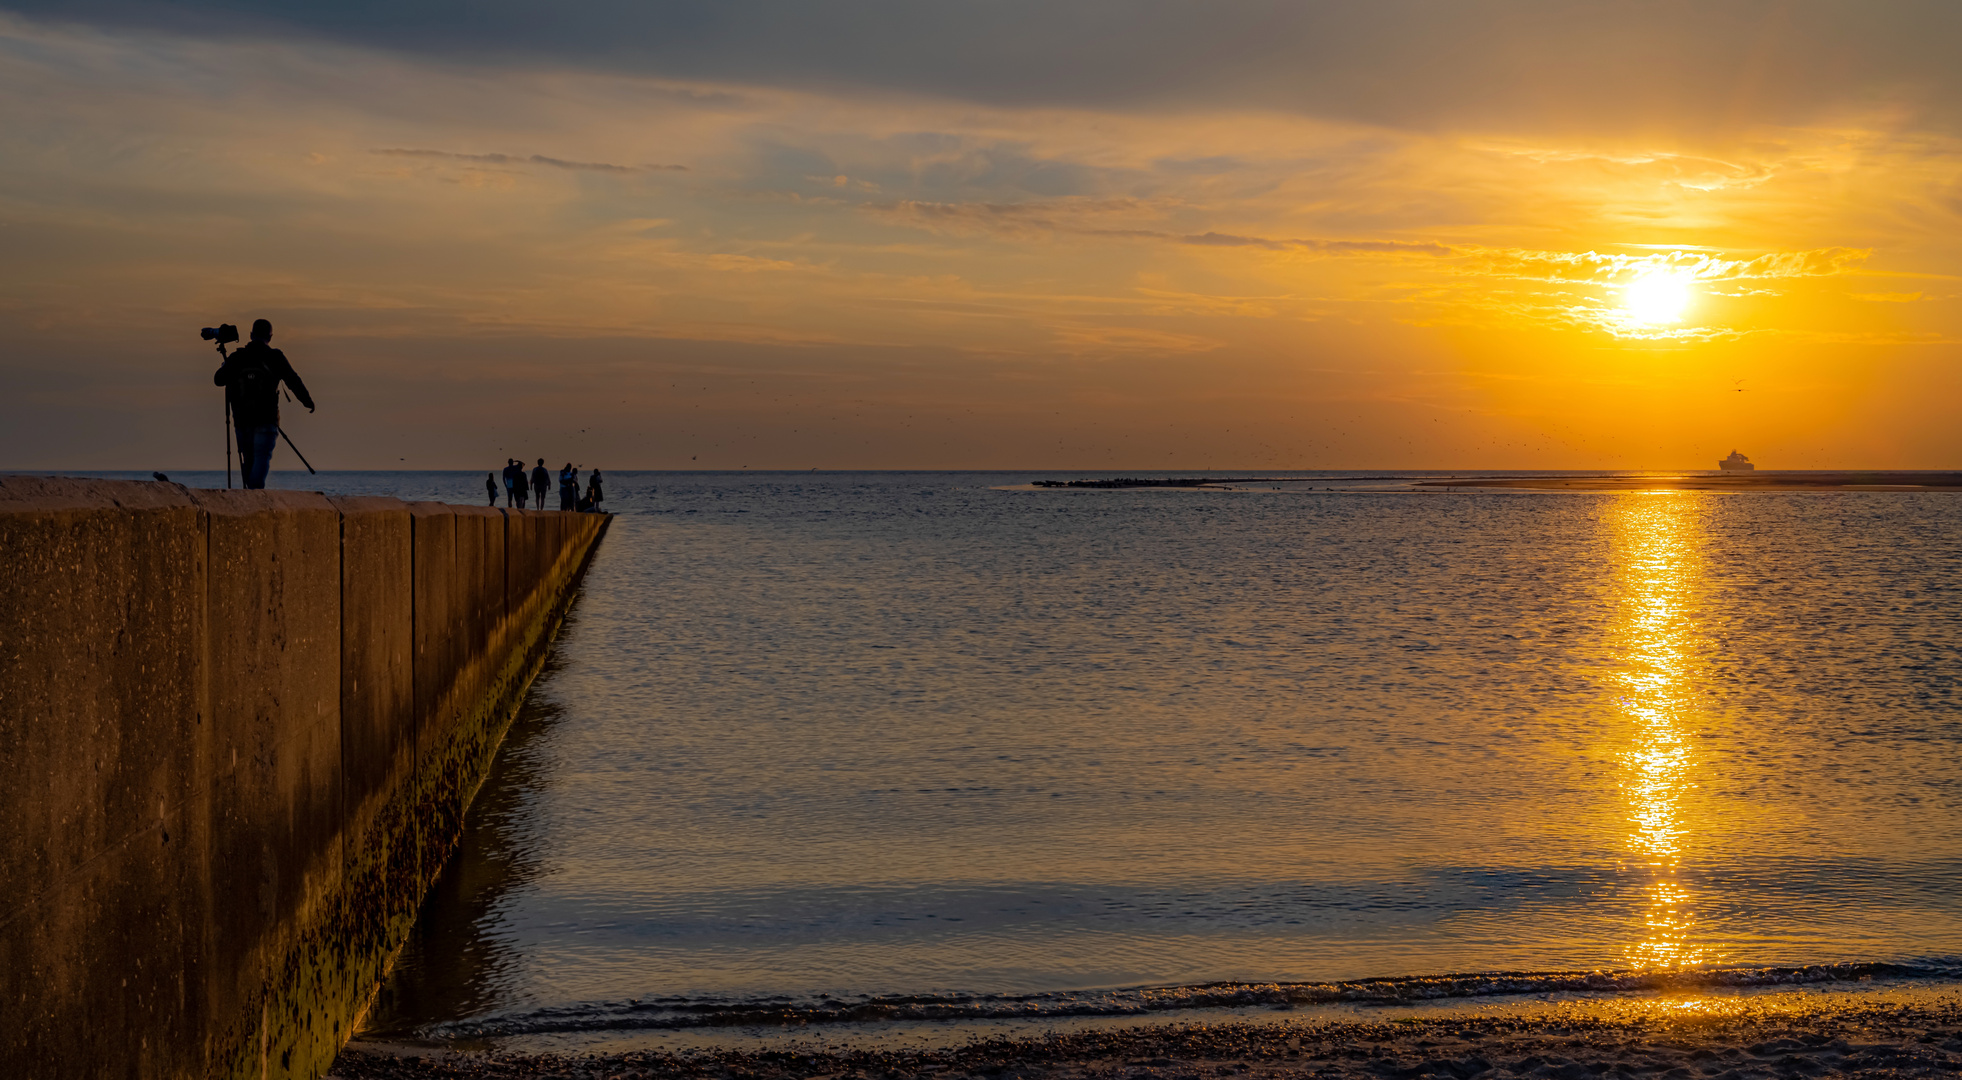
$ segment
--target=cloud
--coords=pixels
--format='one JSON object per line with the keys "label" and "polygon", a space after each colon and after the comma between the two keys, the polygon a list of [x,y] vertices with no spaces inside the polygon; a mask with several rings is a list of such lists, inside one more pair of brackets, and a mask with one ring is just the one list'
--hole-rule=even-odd
{"label": "cloud", "polygon": [[1308,239],[1298,238],[1270,238],[1207,232],[1202,234],[1170,237],[1180,243],[1198,246],[1257,247],[1272,250],[1296,250],[1332,254],[1395,254],[1437,256],[1449,256],[1454,252],[1446,245],[1423,241]]}
{"label": "cloud", "polygon": [[1455,253],[1453,249],[1443,244],[1425,241],[1357,240],[1313,238],[1274,238],[1224,233],[1214,231],[1192,234],[1179,234],[1155,230],[1133,229],[1072,229],[1077,235],[1157,240],[1197,247],[1250,248],[1273,251],[1298,251],[1336,255],[1363,254],[1385,254],[1447,257]]}
{"label": "cloud", "polygon": [[1703,156],[1657,151],[1617,153],[1594,150],[1546,147],[1487,146],[1475,144],[1468,148],[1521,159],[1544,165],[1585,165],[1613,172],[1654,175],[1663,183],[1694,191],[1721,191],[1727,189],[1747,189],[1764,184],[1781,174],[1782,164],[1769,161],[1729,161]]}
{"label": "cloud", "polygon": [[908,200],[863,204],[863,209],[897,222],[959,233],[984,233],[1020,238],[1063,235],[1128,240],[1148,240],[1195,247],[1237,248],[1333,255],[1393,255],[1455,260],[1459,273],[1560,283],[1623,284],[1642,274],[1664,269],[1704,282],[1786,279],[1837,275],[1859,270],[1871,255],[1871,250],[1840,247],[1769,253],[1746,259],[1726,258],[1716,251],[1673,249],[1637,255],[1522,249],[1496,249],[1423,240],[1278,237],[1211,231],[1185,233],[1155,228],[1098,226],[1092,221],[1119,215],[1161,216],[1174,207],[1137,199],[1084,199],[1011,203],[948,203]]}
{"label": "cloud", "polygon": [[1878,7],[1833,0],[1742,0],[1721,4],[1631,0],[1610,4],[1554,0],[1170,0],[1142,5],[1133,0],[992,0],[986,3],[923,4],[913,0],[663,0],[590,0],[543,16],[536,0],[8,0],[7,8],[39,18],[240,39],[321,38],[394,53],[526,68],[578,69],[808,89],[849,87],[1014,106],[1125,108],[1167,106],[1265,109],[1430,130],[1737,130],[1755,125],[1800,123],[1878,102],[1901,105],[1952,131],[1962,113],[1962,78],[1951,45],[1962,36],[1962,7],[1949,0],[1895,0]]}
{"label": "cloud", "polygon": [[1196,335],[1136,326],[1063,326],[1056,331],[1055,340],[1065,352],[1073,354],[1126,353],[1202,353],[1220,349],[1224,343]]}
{"label": "cloud", "polygon": [[1871,254],[1871,250],[1831,247],[1807,251],[1772,253],[1741,263],[1702,256],[1691,263],[1692,277],[1712,280],[1763,279],[1828,276],[1851,272],[1862,267]]}
{"label": "cloud", "polygon": [[370,151],[376,155],[402,157],[429,158],[504,165],[539,165],[567,170],[618,173],[630,173],[672,171],[687,171],[688,167],[680,165],[643,165],[631,166],[597,162],[570,161],[537,154],[522,156],[497,153],[475,154],[458,153],[429,149],[399,148],[383,148]]}
{"label": "cloud", "polygon": [[1665,269],[1697,281],[1761,280],[1827,276],[1857,271],[1871,254],[1871,250],[1837,247],[1767,254],[1748,259],[1728,259],[1707,252],[1678,250],[1640,255],[1603,254],[1595,251],[1573,252],[1514,249],[1497,250],[1469,247],[1462,249],[1461,272],[1489,277],[1512,278],[1558,283],[1624,284],[1643,274]]}
{"label": "cloud", "polygon": [[1132,198],[1035,200],[1016,202],[946,202],[906,199],[859,204],[862,211],[899,224],[958,235],[996,234],[1013,237],[1034,237],[1083,230],[1082,220],[1115,215],[1159,216],[1161,209],[1144,200]]}
{"label": "cloud", "polygon": [[908,200],[866,204],[863,209],[894,221],[934,229],[968,233],[993,233],[1017,238],[1061,234],[1124,240],[1152,240],[1197,247],[1252,248],[1277,251],[1291,250],[1334,255],[1357,254],[1394,254],[1442,257],[1454,254],[1453,249],[1440,243],[1421,241],[1330,239],[1322,238],[1276,238],[1218,232],[1181,233],[1159,229],[1100,227],[1089,224],[1088,219],[1122,215],[1161,216],[1172,207],[1143,200],[1122,198],[1010,203],[948,203]]}

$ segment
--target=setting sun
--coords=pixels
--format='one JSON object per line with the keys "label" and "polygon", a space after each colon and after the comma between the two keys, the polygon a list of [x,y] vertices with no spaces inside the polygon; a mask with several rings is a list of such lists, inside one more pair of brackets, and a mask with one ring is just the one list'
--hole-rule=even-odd
{"label": "setting sun", "polygon": [[1681,322],[1692,298],[1690,284],[1686,278],[1674,272],[1657,270],[1643,274],[1623,290],[1623,306],[1634,320],[1649,325],[1667,324]]}

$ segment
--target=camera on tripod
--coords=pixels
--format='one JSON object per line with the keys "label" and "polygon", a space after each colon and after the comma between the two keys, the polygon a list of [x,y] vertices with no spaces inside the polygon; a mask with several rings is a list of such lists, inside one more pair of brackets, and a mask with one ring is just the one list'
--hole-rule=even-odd
{"label": "camera on tripod", "polygon": [[203,327],[200,332],[203,339],[209,341],[216,341],[221,348],[225,344],[237,342],[240,338],[237,327],[232,324],[222,324],[217,327]]}

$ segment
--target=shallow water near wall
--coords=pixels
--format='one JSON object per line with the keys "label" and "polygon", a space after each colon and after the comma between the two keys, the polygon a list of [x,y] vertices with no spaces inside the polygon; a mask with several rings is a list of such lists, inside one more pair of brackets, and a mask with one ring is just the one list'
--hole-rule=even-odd
{"label": "shallow water near wall", "polygon": [[[1567,976],[1440,973],[1668,972],[1711,992],[1804,979],[1948,977],[1962,954],[1962,723],[1955,692],[1962,651],[1962,497],[1936,493],[1438,493],[1381,474],[1239,490],[1028,491],[1029,474],[619,474],[608,474],[612,526],[546,673],[472,814],[469,832],[370,1021],[370,1034],[444,1040],[647,1036],[704,1028],[1165,1014],[1181,1009],[1337,1005],[1364,979],[1381,1001],[1590,991]],[[343,474],[367,492],[461,499],[483,483],[475,474]]]}

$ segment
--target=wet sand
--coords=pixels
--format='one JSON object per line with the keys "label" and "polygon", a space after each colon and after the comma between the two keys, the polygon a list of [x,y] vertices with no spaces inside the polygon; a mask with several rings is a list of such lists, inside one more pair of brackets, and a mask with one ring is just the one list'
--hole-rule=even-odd
{"label": "wet sand", "polygon": [[1547,1080],[1592,1080],[1596,1077],[1738,1078],[1951,1076],[1962,1071],[1962,994],[1950,991],[1892,999],[1885,995],[1838,995],[1801,1001],[1737,999],[1577,1003],[1530,1012],[1356,1021],[1237,1020],[1058,1032],[1041,1038],[985,1040],[943,1049],[780,1043],[759,1048],[599,1054],[466,1054],[353,1044],[328,1076],[342,1080],[450,1078],[644,1078],[895,1080],[902,1077],[1050,1080],[1181,1080],[1204,1077],[1418,1078],[1529,1077]]}
{"label": "wet sand", "polygon": [[1962,472],[1928,472],[1780,471],[1631,476],[1619,475],[1535,477],[1499,477],[1420,481],[1414,485],[1420,488],[1502,488],[1559,491],[1642,491],[1667,490],[1716,491],[1823,491],[1842,490],[1883,491],[1962,490]]}

